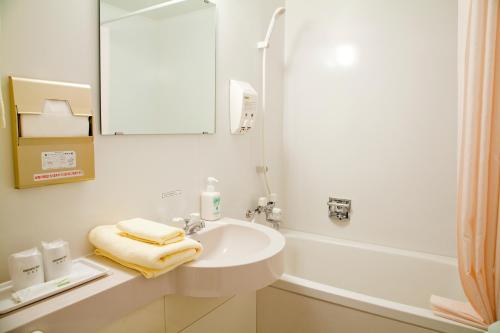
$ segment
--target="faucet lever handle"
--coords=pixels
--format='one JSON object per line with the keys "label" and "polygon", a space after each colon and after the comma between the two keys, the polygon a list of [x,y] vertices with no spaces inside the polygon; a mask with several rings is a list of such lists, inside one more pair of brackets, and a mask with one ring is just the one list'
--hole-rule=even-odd
{"label": "faucet lever handle", "polygon": [[259,197],[258,200],[258,207],[264,207],[266,206],[268,202],[268,198],[266,197]]}
{"label": "faucet lever handle", "polygon": [[188,218],[187,220],[191,222],[197,222],[201,220],[200,214],[198,213],[190,213]]}
{"label": "faucet lever handle", "polygon": [[180,227],[182,225],[186,226],[189,221],[188,220],[181,217],[175,217],[171,219],[173,226]]}

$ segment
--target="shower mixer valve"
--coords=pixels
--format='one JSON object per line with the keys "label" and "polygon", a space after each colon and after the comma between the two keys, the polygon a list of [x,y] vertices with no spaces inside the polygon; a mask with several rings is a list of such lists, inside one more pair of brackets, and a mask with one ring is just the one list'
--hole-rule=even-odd
{"label": "shower mixer valve", "polygon": [[276,206],[276,194],[271,194],[269,198],[263,197],[258,198],[258,205],[254,210],[250,209],[246,211],[246,217],[250,219],[254,217],[257,214],[265,213],[266,221],[270,223],[274,229],[279,229],[280,224],[281,220],[281,209]]}
{"label": "shower mixer valve", "polygon": [[330,197],[327,204],[329,212],[329,217],[341,221],[349,221],[351,212],[351,200],[347,199],[342,199]]}

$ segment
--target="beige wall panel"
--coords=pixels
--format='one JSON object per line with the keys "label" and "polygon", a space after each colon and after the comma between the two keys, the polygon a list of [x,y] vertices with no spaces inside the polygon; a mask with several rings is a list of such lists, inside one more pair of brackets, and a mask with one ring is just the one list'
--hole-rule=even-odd
{"label": "beige wall panel", "polygon": [[214,298],[198,298],[175,295],[165,297],[166,333],[174,333],[178,332],[192,324],[195,321],[201,318],[214,309],[230,299],[230,297]]}
{"label": "beige wall panel", "polygon": [[257,333],[358,333],[362,332],[377,333],[432,333],[433,331],[352,309],[292,293],[271,287],[267,287],[257,292]]}
{"label": "beige wall panel", "polygon": [[209,314],[182,331],[182,333],[256,333],[256,293],[251,293],[249,294],[239,295],[232,298],[221,306],[214,310]]}
{"label": "beige wall panel", "polygon": [[97,331],[99,333],[135,333],[139,332],[144,333],[165,333],[164,310],[164,299],[163,297],[144,307],[129,314],[107,326]]}

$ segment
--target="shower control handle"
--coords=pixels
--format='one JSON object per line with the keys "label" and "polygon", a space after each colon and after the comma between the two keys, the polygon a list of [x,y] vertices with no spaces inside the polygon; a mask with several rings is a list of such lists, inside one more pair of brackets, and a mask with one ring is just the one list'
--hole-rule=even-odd
{"label": "shower control handle", "polygon": [[327,204],[328,205],[329,217],[339,221],[349,221],[351,212],[351,200],[347,199],[342,199],[330,197]]}

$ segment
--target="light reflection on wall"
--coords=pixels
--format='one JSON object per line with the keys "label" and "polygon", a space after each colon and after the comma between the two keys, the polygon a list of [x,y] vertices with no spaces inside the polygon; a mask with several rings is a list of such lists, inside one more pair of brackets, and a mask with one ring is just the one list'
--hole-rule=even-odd
{"label": "light reflection on wall", "polygon": [[329,68],[346,67],[351,67],[357,63],[358,58],[358,54],[356,49],[353,45],[347,44],[341,44],[331,49],[326,60],[326,64]]}

